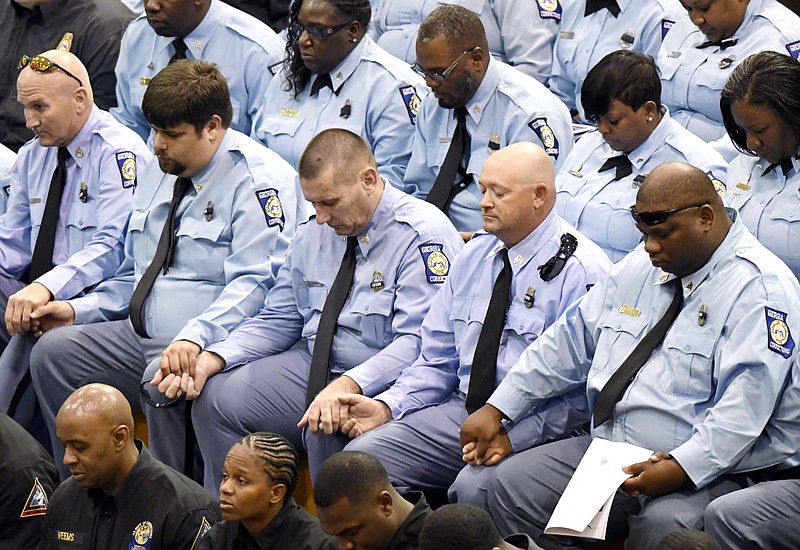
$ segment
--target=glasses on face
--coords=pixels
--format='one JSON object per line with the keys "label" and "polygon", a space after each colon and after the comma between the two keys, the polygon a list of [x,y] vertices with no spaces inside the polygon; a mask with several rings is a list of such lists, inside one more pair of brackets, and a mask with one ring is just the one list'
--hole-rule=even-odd
{"label": "glasses on face", "polygon": [[629,208],[633,218],[637,224],[642,224],[646,226],[653,226],[665,223],[670,216],[676,213],[693,208],[698,208],[707,204],[707,202],[704,202],[670,210],[647,212],[637,212],[634,205]]}
{"label": "glasses on face", "polygon": [[59,69],[79,83],[80,86],[83,87],[81,80],[64,68],[48,59],[42,56],[35,56],[31,57],[27,55],[23,55],[18,64],[18,70],[21,70],[28,66],[33,70],[37,72],[44,73],[49,71],[52,69]]}
{"label": "glasses on face", "polygon": [[149,388],[151,387],[149,382],[146,381],[141,383],[140,388],[140,397],[143,403],[154,408],[164,408],[176,405],[180,400],[179,396],[165,401],[155,401],[150,395]]}
{"label": "glasses on face", "polygon": [[440,82],[444,82],[449,74],[453,71],[464,57],[469,53],[473,51],[477,47],[473,47],[464,51],[452,64],[443,71],[434,71],[425,69],[419,65],[416,61],[410,67],[419,74],[426,78]]}
{"label": "glasses on face", "polygon": [[303,33],[303,31],[307,32],[312,39],[317,40],[326,40],[352,23],[349,21],[332,27],[327,27],[307,26],[297,22],[290,25],[292,33],[298,37]]}

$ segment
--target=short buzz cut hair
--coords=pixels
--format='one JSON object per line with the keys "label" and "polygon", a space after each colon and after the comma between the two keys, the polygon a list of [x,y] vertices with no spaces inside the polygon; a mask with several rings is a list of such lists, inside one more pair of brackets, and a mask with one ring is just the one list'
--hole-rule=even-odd
{"label": "short buzz cut hair", "polygon": [[617,100],[636,111],[649,101],[653,101],[660,107],[662,87],[657,67],[652,57],[643,53],[624,50],[617,50],[603,57],[588,73],[581,88],[581,101],[587,120],[596,121],[607,113],[613,100]]}
{"label": "short buzz cut hair", "polygon": [[333,455],[326,460],[320,469],[314,484],[314,500],[316,505],[323,508],[331,506],[345,498],[353,505],[361,504],[367,499],[374,496],[390,484],[386,470],[374,456],[360,451],[343,451]]}
{"label": "short buzz cut hair", "polygon": [[365,166],[370,166],[377,169],[376,161],[367,143],[358,135],[348,130],[340,128],[329,128],[319,133],[309,142],[300,159],[298,167],[298,176],[303,179],[314,179],[320,176],[328,167],[344,165],[349,166],[357,165],[359,169]]}
{"label": "short buzz cut hair", "polygon": [[145,92],[142,104],[142,112],[150,125],[164,129],[184,124],[191,124],[199,134],[215,114],[221,118],[223,128],[229,128],[233,114],[228,84],[216,65],[205,61],[184,59],[176,61],[168,65],[152,78]]}
{"label": "short buzz cut hair", "polygon": [[450,504],[438,508],[428,516],[419,536],[419,550],[490,550],[501,543],[503,539],[487,511],[467,504]]}
{"label": "short buzz cut hair", "polygon": [[439,7],[432,11],[419,26],[417,40],[419,42],[427,42],[442,34],[448,44],[460,50],[464,50],[478,46],[486,48],[487,40],[483,24],[476,13],[462,6],[455,4],[448,4]]}

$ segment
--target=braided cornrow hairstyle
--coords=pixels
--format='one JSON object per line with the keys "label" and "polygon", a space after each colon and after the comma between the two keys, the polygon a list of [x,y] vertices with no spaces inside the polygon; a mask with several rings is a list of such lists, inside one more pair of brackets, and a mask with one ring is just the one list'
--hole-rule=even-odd
{"label": "braided cornrow hairstyle", "polygon": [[263,460],[265,473],[274,481],[285,485],[287,489],[284,501],[291,496],[297,484],[298,455],[292,444],[284,437],[278,434],[266,432],[258,432],[247,435],[237,443],[245,446],[253,451],[259,459]]}

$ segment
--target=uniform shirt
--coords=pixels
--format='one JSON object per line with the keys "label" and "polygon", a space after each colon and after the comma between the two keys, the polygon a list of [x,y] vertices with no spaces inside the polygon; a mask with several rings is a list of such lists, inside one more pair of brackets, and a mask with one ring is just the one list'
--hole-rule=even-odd
{"label": "uniform shirt", "polygon": [[137,462],[128,475],[117,488],[108,495],[99,489],[83,489],[71,478],[63,482],[54,493],[44,522],[43,543],[40,547],[45,550],[69,548],[95,550],[146,548],[150,550],[189,550],[220,518],[218,506],[201,486],[152,457],[142,442],[137,440],[136,445],[140,452]]}
{"label": "uniform shirt", "polygon": [[374,154],[381,173],[393,181],[401,182],[409,159],[419,101],[417,94],[427,93],[428,89],[422,80],[408,65],[388,54],[368,37],[364,37],[359,45],[329,73],[335,90],[325,87],[312,97],[311,88],[317,76],[313,75],[296,99],[293,91],[285,91],[286,77],[284,71],[270,84],[263,112],[254,121],[254,135],[296,168],[309,141],[322,130],[330,128],[345,128],[362,137],[369,145]]}
{"label": "uniform shirt", "polygon": [[[797,329],[800,312],[800,286],[788,268],[754,238],[738,218],[708,262],[698,271],[682,279],[684,305],[663,342],[637,374],[616,405],[612,417],[592,431],[594,436],[671,453],[699,489],[733,467],[755,442],[772,413],[796,355],[791,328]],[[580,303],[574,305],[525,352],[488,401],[514,420],[550,397],[577,387],[585,387],[592,409],[602,388],[638,343],[662,317],[673,297],[672,276],[653,266],[642,245],[614,266],[609,276],[594,287]]]}
{"label": "uniform shirt", "polygon": [[800,277],[800,251],[797,246],[800,233],[800,163],[796,157],[792,157],[793,170],[786,176],[778,166],[768,174],[762,175],[770,163],[757,157],[742,154],[729,165],[728,172],[730,176],[728,190],[724,196],[725,204],[739,210],[743,223],[759,240],[765,246],[785,262],[792,270],[796,276]]}
{"label": "uniform shirt", "polygon": [[570,109],[578,111],[581,119],[585,120],[581,99],[581,89],[587,73],[607,54],[620,49],[628,49],[645,53],[655,58],[658,53],[663,38],[672,24],[680,18],[687,18],[686,11],[677,0],[616,0],[621,10],[616,18],[606,9],[602,9],[584,18],[586,0],[565,1],[559,34],[555,42],[552,69],[548,86]]}
{"label": "uniform shirt", "polygon": [[209,532],[199,540],[194,550],[338,550],[339,546],[335,539],[321,530],[318,519],[301,507],[290,497],[286,503],[265,529],[256,535],[252,535],[237,521],[229,522],[223,521],[213,526]]}
{"label": "uniform shirt", "polygon": [[[494,235],[478,231],[466,245],[454,264],[450,276],[434,299],[422,325],[422,345],[419,359],[401,375],[392,387],[375,397],[388,405],[394,418],[446,401],[453,393],[464,401],[468,392],[474,356],[496,279],[503,267],[501,252],[506,246]],[[526,348],[576,300],[583,296],[611,268],[611,263],[602,250],[562,220],[553,210],[534,231],[508,251],[513,272],[509,306],[499,346],[495,384],[501,380]],[[588,420],[589,414],[584,390],[576,389],[564,398],[557,398],[544,409],[522,419],[507,429],[515,452],[553,438],[558,438]],[[541,279],[538,269],[559,251],[561,236],[568,232],[578,239],[577,249],[558,276],[547,282]]]}
{"label": "uniform shirt", "polygon": [[0,215],[6,212],[8,198],[10,194],[11,174],[11,170],[15,163],[18,155],[0,143]]}
{"label": "uniform shirt", "polygon": [[406,519],[400,526],[386,548],[386,550],[416,550],[418,547],[418,541],[420,533],[428,516],[432,511],[427,503],[424,495],[419,492],[412,491],[403,495],[403,498],[415,505]]}
{"label": "uniform shirt", "polygon": [[[483,80],[472,98],[466,105],[469,115],[466,120],[467,130],[471,138],[471,150],[467,171],[475,180],[453,198],[448,214],[459,231],[474,231],[483,227],[480,206],[481,194],[477,182],[484,163],[492,151],[516,142],[531,141],[544,147],[558,170],[574,145],[570,115],[564,104],[536,80],[497,60],[490,60]],[[411,156],[403,185],[405,191],[425,200],[432,187],[444,161],[457,124],[454,110],[440,107],[434,95],[430,94],[423,102],[418,118]]]}
{"label": "uniform shirt", "polygon": [[[713,148],[671,119],[668,112],[664,112],[663,118],[644,142],[628,155],[632,165],[632,174],[615,182],[615,169],[598,172],[606,160],[622,153],[611,148],[597,131],[586,134],[579,140],[556,178],[557,196],[556,206],[560,215],[599,245],[613,261],[618,261],[637,246],[641,239],[641,235],[634,222],[629,209],[635,202],[637,190],[647,174],[654,168],[665,162],[675,161],[688,163],[698,167],[720,184],[725,181],[726,166],[722,157]],[[724,185],[718,190],[724,193]]]}
{"label": "uniform shirt", "polygon": [[[445,216],[433,206],[408,196],[386,184],[379,204],[364,232],[358,236],[355,273],[351,290],[339,316],[330,356],[331,373],[338,374],[345,372],[358,383],[365,395],[374,395],[392,383],[403,369],[419,356],[420,326],[432,299],[449,272],[449,265],[463,246],[463,241]],[[226,369],[288,350],[303,337],[312,353],[320,318],[328,292],[338,272],[346,247],[346,240],[336,235],[333,229],[312,220],[300,226],[275,283],[267,295],[265,304],[255,317],[244,322],[224,341],[208,348],[226,360]]]}
{"label": "uniform shirt", "polygon": [[535,543],[528,535],[524,534],[518,534],[512,535],[503,540],[516,548],[523,550],[537,550],[540,548]]}
{"label": "uniform shirt", "polygon": [[553,45],[558,31],[562,8],[558,0],[461,0],[456,1],[436,0],[382,0],[372,14],[371,36],[391,54],[410,63],[415,62],[417,33],[421,22],[435,9],[444,4],[457,4],[474,12],[479,16],[486,32],[489,48],[493,56],[513,66],[545,84],[551,70]]}
{"label": "uniform shirt", "polygon": [[71,51],[83,62],[88,72],[96,105],[106,110],[116,105],[114,65],[119,54],[121,36],[134,15],[117,1],[99,0],[53,0],[29,10],[12,0],[0,0],[0,70],[0,142],[16,151],[35,134],[27,128],[22,106],[17,101],[16,83],[19,71],[17,67],[22,55],[34,56],[44,51],[57,48]]}
{"label": "uniform shirt", "polygon": [[[186,59],[200,59],[216,64],[226,79],[230,92],[233,114],[231,128],[249,135],[253,119],[264,104],[265,93],[274,73],[269,68],[276,67],[284,57],[284,43],[267,25],[219,0],[213,0],[203,21],[183,39],[187,46]],[[143,96],[151,79],[166,66],[175,52],[172,42],[175,38],[158,36],[149,24],[144,14],[130,24],[123,37],[121,49],[116,67],[118,106],[110,112],[124,124],[135,130],[144,139],[148,139],[151,130],[141,110]]]}
{"label": "uniform shirt", "polygon": [[[136,171],[147,163],[152,155],[139,137],[95,106],[83,127],[67,146],[71,158],[67,162],[67,177],[60,207],[53,254],[54,268],[37,279],[58,299],[70,298],[113,275],[123,259],[124,228],[132,207],[134,189],[139,177]],[[57,164],[58,147],[43,147],[36,138],[21,148],[12,176],[7,212],[0,219],[0,275],[20,280],[30,265],[43,216],[52,177]]]}
{"label": "uniform shirt", "polygon": [[701,49],[696,47],[707,41],[706,36],[691,21],[686,14],[681,17],[667,36],[658,54],[657,61],[661,74],[662,88],[662,100],[670,109],[675,120],[703,139],[710,142],[726,136],[720,109],[721,92],[730,75],[740,62],[753,53],[769,50],[792,55],[795,59],[800,49],[800,18],[775,0],[749,0],[743,22],[731,38],[737,40],[736,44],[723,49],[718,46],[711,46]]}
{"label": "uniform shirt", "polygon": [[58,473],[48,452],[24,429],[4,413],[0,413],[0,493],[3,497],[0,501],[0,540],[5,548],[17,550],[34,550],[39,544],[44,516],[47,512],[49,499],[58,484]]}
{"label": "uniform shirt", "polygon": [[[172,265],[167,274],[159,274],[144,304],[142,317],[150,338],[169,338],[189,340],[201,346],[223,338],[243,319],[257,311],[281,264],[297,223],[297,177],[294,170],[273,153],[244,135],[228,128],[215,155],[206,167],[191,179],[195,188],[188,191],[176,213],[177,235]],[[143,173],[128,226],[124,261],[117,273],[84,297],[71,301],[77,324],[124,318],[128,313],[128,305],[135,286],[153,259],[168,214],[176,176],[162,173],[154,158]]]}

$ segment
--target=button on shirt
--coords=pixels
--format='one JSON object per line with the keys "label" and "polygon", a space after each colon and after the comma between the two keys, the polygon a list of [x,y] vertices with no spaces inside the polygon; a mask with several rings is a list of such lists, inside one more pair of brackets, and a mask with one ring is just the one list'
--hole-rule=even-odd
{"label": "button on shirt", "polygon": [[616,0],[621,10],[616,18],[606,9],[602,9],[584,18],[586,0],[564,2],[564,7],[560,30],[555,43],[552,70],[548,86],[571,109],[578,110],[581,119],[585,119],[580,97],[581,88],[589,70],[608,54],[619,49],[628,49],[645,53],[655,58],[658,53],[664,35],[672,24],[682,18],[687,18],[686,11],[677,0]]}
{"label": "button on shirt", "polygon": [[281,73],[271,84],[267,94],[265,110],[254,121],[254,135],[296,168],[309,141],[322,130],[330,128],[345,128],[362,137],[369,145],[374,154],[381,173],[396,185],[401,182],[409,160],[419,100],[428,90],[423,81],[408,65],[388,54],[368,37],[364,37],[361,42],[341,63],[329,72],[333,89],[325,87],[312,97],[311,88],[317,76],[313,75],[302,92],[294,99],[294,91],[284,91],[285,74]]}
{"label": "button on shirt", "polygon": [[11,180],[11,170],[16,162],[17,154],[0,143],[0,215],[6,212],[7,202],[10,194]]}
{"label": "button on shirt", "polygon": [[[482,219],[479,205],[481,196],[477,182],[484,163],[492,151],[516,142],[531,141],[543,147],[549,152],[557,171],[573,147],[573,135],[570,115],[564,104],[536,80],[497,60],[490,60],[484,78],[473,97],[465,106],[469,114],[465,121],[471,140],[471,150],[467,171],[475,180],[454,197],[448,213],[459,231],[476,231],[482,228]],[[457,122],[453,109],[441,108],[431,93],[424,101],[418,119],[411,157],[403,184],[404,191],[423,199],[427,196],[444,162]]]}
{"label": "button on shirt", "polygon": [[[411,367],[405,370],[392,387],[375,397],[388,405],[394,418],[447,400],[454,393],[464,401],[468,392],[473,359],[496,279],[504,265],[499,252],[506,246],[494,235],[478,231],[465,246],[442,289],[435,297],[422,325],[422,344],[420,356]],[[553,210],[540,226],[519,243],[507,251],[513,272],[510,302],[499,348],[495,383],[501,381],[526,348],[575,301],[607,273],[612,264],[602,250],[565,222]],[[552,438],[557,438],[589,420],[584,389],[580,388],[558,398],[536,413],[520,419],[507,430],[514,450],[519,451]],[[558,276],[547,282],[541,279],[538,268],[557,253],[563,233],[570,233],[578,239],[577,249]]]}
{"label": "button on shirt", "polygon": [[[408,196],[387,184],[367,228],[358,238],[355,273],[350,294],[339,315],[330,357],[331,373],[338,374],[345,372],[359,384],[365,395],[373,395],[384,389],[396,379],[400,372],[419,356],[420,326],[440,283],[432,282],[427,261],[430,256],[419,247],[436,244],[448,267],[463,246],[463,241],[445,216],[432,205]],[[305,337],[311,354],[325,299],[338,271],[346,246],[346,240],[336,235],[333,229],[312,220],[300,227],[264,306],[257,316],[244,322],[224,341],[208,348],[226,360],[226,369],[287,350]]]}
{"label": "button on shirt", "polygon": [[[54,268],[36,280],[49,289],[56,299],[69,298],[113,275],[123,259],[124,228],[133,204],[134,182],[140,178],[136,171],[142,169],[152,156],[140,138],[97,107],[93,107],[87,122],[67,147],[71,157],[67,162],[67,177],[60,208],[53,255]],[[42,147],[37,137],[22,148],[11,176],[11,190],[6,214],[0,218],[0,275],[19,280],[29,267],[44,212],[52,176],[57,164],[58,147]],[[129,164],[125,165],[130,155],[136,158],[133,170],[134,179],[130,179]]]}
{"label": "button on shirt", "polygon": [[642,237],[631,216],[629,207],[635,203],[636,194],[645,176],[654,168],[662,163],[674,161],[685,162],[698,167],[719,181],[725,181],[726,166],[722,157],[713,148],[671,119],[668,112],[664,112],[663,118],[644,142],[628,154],[632,167],[632,174],[616,181],[614,170],[598,171],[606,160],[622,154],[610,148],[599,132],[588,133],[579,140],[556,178],[557,196],[556,207],[560,215],[599,245],[613,261],[618,261],[637,246]]}
{"label": "button on shirt", "polygon": [[[142,316],[147,333],[152,338],[168,338],[189,340],[201,346],[223,338],[246,317],[257,311],[281,264],[297,223],[297,176],[293,169],[276,155],[248,137],[229,129],[210,163],[192,179],[194,189],[187,192],[177,211],[177,234],[173,262],[167,274],[159,274],[144,304]],[[71,301],[77,324],[125,318],[136,281],[141,278],[154,256],[168,213],[176,176],[163,174],[156,158],[144,170],[136,195],[125,244],[125,259],[116,275],[82,298]],[[267,213],[262,205],[274,190],[281,206]],[[279,210],[285,219],[283,227],[275,220]],[[208,220],[209,202],[213,211]]]}
{"label": "button on shirt", "polygon": [[416,60],[416,42],[418,29],[423,20],[435,9],[443,4],[455,3],[476,13],[480,18],[486,32],[489,48],[493,56],[544,83],[547,79],[551,69],[553,46],[558,31],[561,12],[561,2],[505,0],[460,0],[456,2],[444,2],[437,0],[384,0],[375,7],[370,31],[373,38],[391,54],[410,63]]}
{"label": "button on shirt", "polygon": [[[738,219],[704,267],[682,279],[684,305],[662,344],[643,366],[615,406],[612,418],[592,431],[595,436],[671,453],[697,487],[702,487],[729,469],[751,448],[771,415],[796,355],[794,345],[800,313],[800,286],[787,267],[757,241]],[[613,268],[609,276],[594,287],[581,302],[570,307],[520,358],[488,401],[514,420],[552,396],[584,386],[592,408],[601,389],[637,344],[662,316],[672,299],[674,277],[653,266],[641,245]],[[697,317],[703,305],[707,313],[702,326]]]}
{"label": "button on shirt", "polygon": [[[685,14],[676,23],[665,39],[657,57],[657,63],[661,72],[662,90],[662,100],[670,109],[676,121],[706,141],[713,141],[726,136],[720,109],[721,91],[733,70],[751,54],[761,51],[774,51],[788,55],[791,46],[800,46],[800,18],[775,0],[751,0],[747,6],[743,22],[730,38],[737,40],[736,44],[723,49],[717,46],[711,46],[701,49],[695,47],[707,41],[706,37],[690,20]],[[797,48],[792,54],[797,59]]]}
{"label": "button on shirt", "polygon": [[[248,135],[251,131],[252,121],[258,111],[263,108],[267,88],[284,55],[285,44],[266,24],[245,13],[218,0],[214,0],[202,22],[183,39],[187,46],[186,57],[190,59],[200,59],[216,64],[226,79],[229,88],[233,110],[233,117],[230,127]],[[157,35],[148,22],[146,16],[142,15],[131,23],[124,35],[118,62],[116,66],[118,106],[111,110],[112,114],[147,140],[151,130],[141,110],[142,99],[151,79],[166,66],[175,52],[172,43],[175,37],[162,37]]]}

